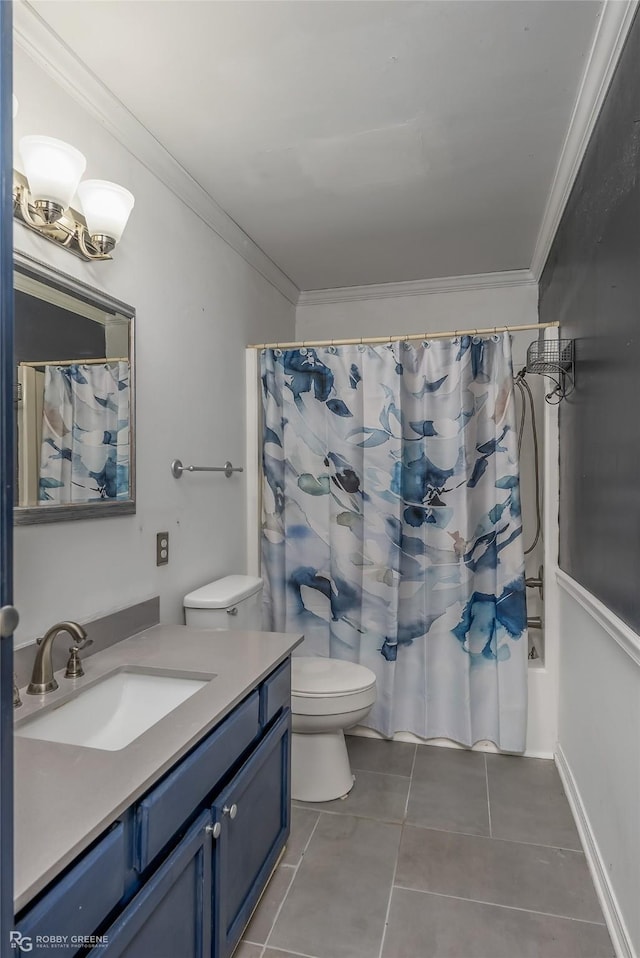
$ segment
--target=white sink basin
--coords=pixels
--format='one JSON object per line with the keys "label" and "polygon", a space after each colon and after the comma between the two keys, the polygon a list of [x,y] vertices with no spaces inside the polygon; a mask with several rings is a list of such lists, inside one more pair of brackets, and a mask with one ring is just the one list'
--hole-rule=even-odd
{"label": "white sink basin", "polygon": [[118,750],[125,747],[208,683],[215,675],[195,678],[174,673],[128,670],[123,669],[107,676],[58,705],[37,714],[16,726],[15,732],[18,736],[106,750]]}

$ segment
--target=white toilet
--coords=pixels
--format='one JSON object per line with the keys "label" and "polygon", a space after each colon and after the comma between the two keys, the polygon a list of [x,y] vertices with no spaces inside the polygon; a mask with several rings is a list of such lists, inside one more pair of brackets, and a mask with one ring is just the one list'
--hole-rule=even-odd
{"label": "white toilet", "polygon": [[376,676],[371,670],[363,666],[337,659],[316,657],[312,658],[293,655],[292,661],[292,797],[300,801],[321,802],[343,797],[351,790],[354,780],[351,770],[344,735],[344,729],[353,727],[365,718],[376,700]]}
{"label": "white toilet", "polygon": [[[374,672],[364,666],[336,659],[293,655],[292,661],[292,797],[299,801],[322,802],[342,797],[350,791],[354,780],[350,767],[343,730],[358,724],[369,712],[376,699],[376,678]],[[261,608],[262,578],[242,575],[230,575],[205,585],[184,597],[186,626],[203,629],[261,630]]]}

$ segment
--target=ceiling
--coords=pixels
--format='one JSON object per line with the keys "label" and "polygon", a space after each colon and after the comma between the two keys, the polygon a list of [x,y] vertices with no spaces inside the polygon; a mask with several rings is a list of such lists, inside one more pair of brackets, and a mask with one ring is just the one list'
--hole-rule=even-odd
{"label": "ceiling", "polygon": [[380,283],[528,268],[602,5],[591,0],[328,0],[193,2],[188,0],[32,0],[31,6],[296,285],[303,290]]}

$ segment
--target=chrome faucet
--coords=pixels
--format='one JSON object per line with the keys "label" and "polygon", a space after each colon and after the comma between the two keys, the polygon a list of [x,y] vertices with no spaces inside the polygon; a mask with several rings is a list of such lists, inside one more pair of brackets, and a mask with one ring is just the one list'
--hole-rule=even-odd
{"label": "chrome faucet", "polygon": [[88,636],[83,627],[73,621],[65,621],[56,624],[48,630],[43,638],[36,641],[39,646],[33,668],[31,680],[26,690],[28,694],[42,694],[55,690],[59,685],[53,676],[52,657],[52,649],[55,638],[61,632],[68,632],[81,648]]}

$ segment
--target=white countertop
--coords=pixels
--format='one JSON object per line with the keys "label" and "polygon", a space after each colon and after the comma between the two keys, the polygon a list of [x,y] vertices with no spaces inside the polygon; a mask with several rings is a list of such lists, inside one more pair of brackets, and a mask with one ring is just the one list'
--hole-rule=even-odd
{"label": "white countertop", "polygon": [[15,711],[15,723],[67,696],[72,689],[80,688],[124,665],[190,672],[214,673],[217,677],[122,750],[108,751],[14,736],[15,749],[14,818],[15,876],[14,890],[15,908],[18,912],[126,809],[202,738],[298,645],[302,636],[281,633],[202,631],[180,626],[158,625],[83,660],[85,675],[77,680],[64,679],[64,670],[55,674],[60,688],[43,696],[29,696],[21,689],[23,707]]}

